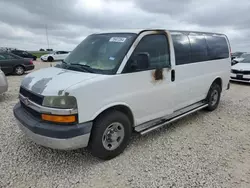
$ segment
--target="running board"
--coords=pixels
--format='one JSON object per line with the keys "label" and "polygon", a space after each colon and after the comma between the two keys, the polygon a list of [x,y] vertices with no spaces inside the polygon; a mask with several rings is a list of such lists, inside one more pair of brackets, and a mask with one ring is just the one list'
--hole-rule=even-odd
{"label": "running board", "polygon": [[173,114],[167,116],[154,120],[144,123],[136,127],[135,126],[135,131],[140,133],[142,135],[146,134],[152,131],[164,126],[182,118],[186,116],[202,109],[207,107],[209,105],[203,102],[199,102],[174,112]]}

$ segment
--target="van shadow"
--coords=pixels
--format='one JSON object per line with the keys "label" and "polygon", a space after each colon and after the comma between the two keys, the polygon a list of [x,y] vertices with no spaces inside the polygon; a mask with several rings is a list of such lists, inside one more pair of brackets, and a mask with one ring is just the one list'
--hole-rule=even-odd
{"label": "van shadow", "polygon": [[134,133],[131,140],[130,144],[134,146],[132,147],[140,147],[141,144],[145,143],[149,143],[152,139],[156,139],[164,135],[165,136],[171,135],[172,133],[176,131],[180,128],[187,126],[189,126],[189,124],[197,121],[195,121],[197,118],[202,119],[205,117],[208,112],[204,110],[199,110],[201,111],[195,112],[189,115],[169,124],[165,125],[164,126],[146,134],[146,135],[141,136],[139,133]]}

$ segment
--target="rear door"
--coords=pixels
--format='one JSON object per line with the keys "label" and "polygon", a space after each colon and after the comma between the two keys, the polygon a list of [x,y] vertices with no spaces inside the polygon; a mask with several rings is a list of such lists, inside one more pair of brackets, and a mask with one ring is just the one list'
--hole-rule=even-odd
{"label": "rear door", "polygon": [[56,51],[58,52],[55,52],[54,56],[53,54],[54,60],[60,60],[64,59],[63,56],[62,52],[60,51]]}
{"label": "rear door", "polygon": [[61,52],[61,57],[60,55],[61,59],[62,60],[63,60],[68,56],[68,52],[62,51]]}

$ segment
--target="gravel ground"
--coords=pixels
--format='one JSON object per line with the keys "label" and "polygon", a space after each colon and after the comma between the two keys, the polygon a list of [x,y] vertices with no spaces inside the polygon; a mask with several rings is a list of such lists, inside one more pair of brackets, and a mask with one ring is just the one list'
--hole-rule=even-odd
{"label": "gravel ground", "polygon": [[[91,156],[86,150],[82,149],[74,151],[59,151],[46,148],[36,145],[22,134],[18,128],[11,110],[17,101],[17,96],[20,83],[23,77],[13,76],[8,76],[9,86],[9,91],[0,98],[0,187],[33,187],[106,187],[186,187],[250,187],[250,85],[240,84],[235,83],[231,85],[231,89],[222,96],[222,100],[218,109],[210,113],[203,111],[198,112],[183,119],[169,126],[156,131],[144,136],[134,135],[130,144],[123,154],[112,160],[108,161],[101,161]],[[49,63],[36,63],[37,68],[49,66]]]}

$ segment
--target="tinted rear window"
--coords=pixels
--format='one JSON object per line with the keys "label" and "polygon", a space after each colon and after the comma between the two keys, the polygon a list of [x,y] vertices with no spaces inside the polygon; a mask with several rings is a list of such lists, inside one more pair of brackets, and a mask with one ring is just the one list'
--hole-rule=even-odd
{"label": "tinted rear window", "polygon": [[189,39],[191,46],[191,62],[195,62],[206,61],[208,60],[208,52],[207,47],[206,40],[204,36],[195,36],[189,35]]}
{"label": "tinted rear window", "polygon": [[206,39],[208,47],[208,52],[209,60],[213,60],[227,58],[229,57],[229,51],[226,39],[224,37],[214,36],[206,36]]}
{"label": "tinted rear window", "polygon": [[180,65],[190,63],[191,61],[190,57],[191,53],[191,49],[189,40],[187,36],[183,34],[175,34],[173,35],[172,36],[173,43],[174,45],[175,55],[176,65]]}
{"label": "tinted rear window", "polygon": [[200,62],[219,59],[229,58],[229,50],[226,38],[223,36],[201,35],[189,35],[178,33],[171,33],[172,37],[174,48],[175,53],[176,65],[180,65],[184,64]]}

